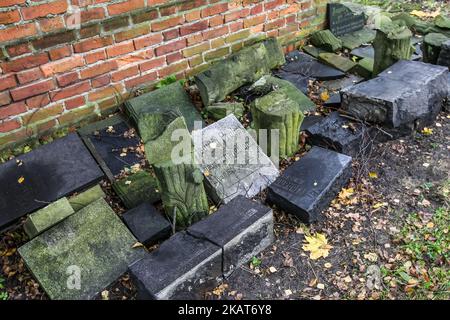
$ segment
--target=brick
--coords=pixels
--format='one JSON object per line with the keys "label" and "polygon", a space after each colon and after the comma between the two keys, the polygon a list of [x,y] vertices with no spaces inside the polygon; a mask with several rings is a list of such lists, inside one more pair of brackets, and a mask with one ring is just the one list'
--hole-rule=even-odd
{"label": "brick", "polygon": [[196,10],[185,14],[185,18],[186,22],[190,22],[199,20],[201,17],[201,10]]}
{"label": "brick", "polygon": [[26,0],[3,0],[1,1],[0,2],[0,7],[8,7],[10,6],[24,4]]}
{"label": "brick", "polygon": [[225,42],[228,43],[230,43],[238,41],[246,38],[250,36],[250,30],[248,29],[246,29],[234,34],[232,34],[230,35],[225,38]]}
{"label": "brick", "polygon": [[170,5],[172,6],[168,6],[159,8],[159,10],[161,17],[173,15],[177,13],[178,11],[178,6],[176,5]]}
{"label": "brick", "polygon": [[[18,115],[27,111],[27,109],[24,102],[20,102],[16,103],[10,104],[6,106],[0,107],[0,119],[5,119],[8,117]],[[0,101],[2,100],[1,97],[1,93],[0,96]]]}
{"label": "brick", "polygon": [[49,54],[50,58],[52,61],[57,60],[70,56],[72,53],[72,51],[71,46],[63,46],[65,47],[61,47],[49,50]]}
{"label": "brick", "polygon": [[207,0],[187,0],[189,1],[185,1],[179,4],[178,3],[179,8],[179,12],[184,11],[195,9],[205,5],[209,3],[208,2]]}
{"label": "brick", "polygon": [[93,92],[90,92],[88,96],[88,101],[93,102],[99,100],[105,99],[105,98],[114,96],[119,95],[122,91],[122,86],[120,85],[111,85],[109,86],[104,88]]}
{"label": "brick", "polygon": [[189,46],[193,46],[191,45],[197,44],[203,41],[203,35],[201,34],[195,34],[186,38],[188,47]]}
{"label": "brick", "polygon": [[57,123],[55,119],[53,119],[48,121],[40,123],[35,126],[35,130],[34,130],[36,134],[41,135],[49,131],[56,126],[57,126]]}
{"label": "brick", "polygon": [[183,36],[194,33],[202,31],[207,29],[208,27],[208,21],[204,20],[205,21],[201,21],[191,24],[192,25],[182,26],[180,28],[180,35]]}
{"label": "brick", "polygon": [[64,111],[62,106],[61,104],[58,104],[44,108],[41,108],[37,109],[31,113],[25,115],[21,117],[25,126],[31,124],[58,116],[60,114]]}
{"label": "brick", "polygon": [[257,5],[252,8],[251,9],[250,14],[251,16],[259,14],[263,12],[263,4],[259,4]]}
{"label": "brick", "polygon": [[138,50],[144,47],[148,47],[153,45],[161,43],[163,41],[163,37],[162,34],[153,34],[155,35],[150,35],[142,38],[136,39],[135,38],[134,43],[136,50]]}
{"label": "brick", "polygon": [[180,33],[180,32],[179,28],[174,29],[168,30],[163,32],[163,36],[165,41],[168,41],[176,38],[179,37]]}
{"label": "brick", "polygon": [[26,86],[21,87],[13,90],[11,90],[11,95],[14,101],[18,101],[21,100],[40,94],[47,92],[55,88],[54,81],[50,79],[48,80]]}
{"label": "brick", "polygon": [[14,75],[8,75],[4,76],[0,76],[0,91],[3,91],[7,89],[13,88],[15,87],[17,83],[15,78]]}
{"label": "brick", "polygon": [[0,12],[0,24],[6,25],[9,24],[19,22],[21,18],[18,10],[10,10],[12,11],[8,11]]}
{"label": "brick", "polygon": [[69,99],[64,102],[65,108],[66,110],[70,110],[81,106],[85,104],[86,103],[84,95],[79,97],[77,97],[70,99]]}
{"label": "brick", "polygon": [[88,92],[91,88],[91,87],[88,81],[85,81],[56,91],[50,92],[50,97],[52,101],[56,101],[68,98],[73,96],[82,94]]}
{"label": "brick", "polygon": [[237,21],[235,22],[234,22],[230,24],[229,25],[230,33],[236,32],[242,29],[243,29],[243,21]]}
{"label": "brick", "polygon": [[107,48],[106,51],[108,58],[109,58],[121,55],[132,52],[135,50],[134,46],[133,41],[129,41],[131,42],[126,42],[119,44],[117,44]]}
{"label": "brick", "polygon": [[165,30],[176,26],[181,24],[185,21],[184,20],[182,16],[178,16],[172,18],[166,19],[162,21],[154,22],[151,25],[151,31],[154,32]]}
{"label": "brick", "polygon": [[107,59],[106,58],[106,54],[105,50],[100,50],[98,51],[89,53],[85,55],[85,58],[86,64],[92,64],[98,61]]}
{"label": "brick", "polygon": [[151,72],[151,73],[144,75],[125,81],[125,85],[128,90],[134,89],[135,88],[141,85],[148,83],[155,82],[156,79],[157,81],[157,72]]}
{"label": "brick", "polygon": [[138,62],[144,61],[150,59],[154,56],[153,54],[153,50],[151,49],[149,50],[148,50],[120,57],[115,60],[117,63],[119,68],[133,63]]}
{"label": "brick", "polygon": [[90,106],[85,108],[73,110],[60,116],[58,119],[59,124],[62,125],[66,125],[66,124],[78,122],[80,119],[94,116],[98,116],[94,113],[95,109],[95,106]]}
{"label": "brick", "polygon": [[51,62],[44,65],[40,67],[45,77],[47,77],[60,73],[66,72],[71,70],[77,67],[80,67],[84,65],[84,60],[82,56],[80,55],[76,55],[78,56],[74,56],[67,58]]}
{"label": "brick", "polygon": [[210,49],[210,46],[208,42],[205,42],[205,43],[192,47],[187,48],[183,50],[183,53],[184,57],[190,57],[201,53]]}
{"label": "brick", "polygon": [[154,20],[158,18],[158,11],[153,9],[137,13],[132,15],[132,21],[134,24],[138,24],[140,23],[149,21]]}
{"label": "brick", "polygon": [[201,14],[202,17],[206,17],[222,13],[227,11],[228,9],[228,3],[222,3],[216,5],[210,6],[204,9],[202,9]]}
{"label": "brick", "polygon": [[268,31],[276,29],[278,29],[285,26],[285,19],[283,18],[281,19],[279,19],[266,24],[264,27],[264,31]]}
{"label": "brick", "polygon": [[111,81],[111,76],[108,74],[106,74],[99,77],[95,78],[91,80],[91,84],[92,88],[96,88],[103,87],[110,83]]}
{"label": "brick", "polygon": [[225,56],[229,54],[230,47],[226,47],[224,48],[217,49],[206,53],[205,53],[204,57],[205,61],[208,61],[220,58]]}
{"label": "brick", "polygon": [[218,38],[211,41],[211,49],[214,49],[225,46],[225,39],[223,38]]}
{"label": "brick", "polygon": [[70,43],[76,39],[75,31],[71,31],[65,32],[43,37],[32,41],[32,44],[35,49],[44,49],[62,44]]}
{"label": "brick", "polygon": [[224,17],[220,15],[212,17],[208,21],[209,27],[214,27],[225,24],[224,23]]}
{"label": "brick", "polygon": [[192,68],[203,63],[204,61],[203,62],[203,57],[200,55],[193,57],[188,60],[189,66]]}
{"label": "brick", "polygon": [[[11,101],[11,97],[9,93],[10,92],[5,91],[0,93],[0,106],[6,105],[10,103]],[[0,110],[4,109],[2,108]],[[1,113],[1,111],[0,111],[0,115]]]}
{"label": "brick", "polygon": [[107,9],[110,16],[111,15],[115,15],[127,12],[129,12],[136,9],[142,8],[146,5],[145,4],[144,0],[128,0],[123,2],[115,4],[108,5]]}
{"label": "brick", "polygon": [[85,40],[81,42],[77,43],[73,45],[74,51],[76,53],[88,52],[89,51],[103,47],[110,46],[113,42],[112,37],[110,36],[105,36],[107,37],[102,37],[91,39]]}
{"label": "brick", "polygon": [[229,29],[228,30],[228,26],[222,26],[222,27],[210,30],[205,31],[202,33],[204,41],[205,40],[207,40],[219,37],[224,35],[228,33]]}
{"label": "brick", "polygon": [[181,39],[161,46],[156,48],[156,56],[160,56],[175,51],[180,50],[186,47],[186,41],[185,39]]}
{"label": "brick", "polygon": [[115,97],[111,97],[111,98],[100,100],[102,101],[97,102],[98,107],[103,115],[118,111],[117,110],[118,104],[116,99]]}
{"label": "brick", "polygon": [[94,37],[100,34],[101,32],[101,25],[99,24],[94,24],[92,25],[81,27],[80,32],[79,30],[80,39],[84,39]]}
{"label": "brick", "polygon": [[48,3],[27,7],[21,8],[22,16],[24,20],[29,20],[47,16],[48,15],[52,14],[54,15],[63,13],[67,11],[67,0],[59,0]]}
{"label": "brick", "polygon": [[231,21],[233,21],[246,17],[250,14],[250,9],[248,8],[244,9],[242,9],[225,15],[225,23],[227,23]]}
{"label": "brick", "polygon": [[120,70],[112,73],[111,76],[113,82],[121,81],[122,80],[136,75],[139,74],[139,70],[138,66],[133,66],[125,69]]}
{"label": "brick", "polygon": [[148,34],[150,31],[150,26],[148,25],[143,25],[141,26],[114,34],[114,39],[115,37],[116,42],[120,42],[131,39]]}
{"label": "brick", "polygon": [[118,17],[104,21],[102,22],[102,26],[104,31],[107,32],[125,27],[129,26],[129,20],[128,16],[124,16],[126,17]]}
{"label": "brick", "polygon": [[141,63],[139,66],[139,68],[142,73],[146,71],[151,70],[164,66],[165,64],[166,59],[164,57],[160,57]]}
{"label": "brick", "polygon": [[64,87],[71,85],[79,81],[80,79],[78,72],[69,72],[71,73],[64,74],[56,77],[57,82],[59,86]]}
{"label": "brick", "polygon": [[32,69],[26,70],[16,74],[18,80],[20,84],[24,84],[29,83],[35,81],[39,79],[45,78],[43,75],[43,74],[39,68],[34,68]]}
{"label": "brick", "polygon": [[173,64],[175,62],[179,61],[183,59],[183,54],[180,52],[176,52],[171,54],[170,54],[166,56],[166,61],[168,65]]}
{"label": "brick", "polygon": [[29,98],[26,100],[26,104],[29,110],[30,109],[34,109],[43,107],[51,103],[50,98],[48,93],[46,93],[44,94]]}
{"label": "brick", "polygon": [[275,1],[270,1],[264,4],[264,9],[265,11],[269,11],[274,9],[279,6],[283,5],[285,1],[281,0],[273,0]]}
{"label": "brick", "polygon": [[95,65],[91,67],[84,69],[80,71],[80,77],[82,80],[95,77],[102,74],[109,72],[118,68],[116,61],[106,61],[108,62],[103,62]]}
{"label": "brick", "polygon": [[80,12],[81,18],[81,23],[89,22],[90,21],[102,19],[105,17],[105,13],[103,8],[99,7],[100,8],[93,8],[88,10],[84,10]]}
{"label": "brick", "polygon": [[31,129],[27,128],[26,128],[19,130],[0,137],[0,145],[5,146],[24,139],[29,137],[32,133]]}
{"label": "brick", "polygon": [[186,61],[183,61],[179,62],[163,68],[158,71],[158,75],[161,79],[166,77],[177,73],[186,70],[188,67],[188,62]]}
{"label": "brick", "polygon": [[21,124],[18,120],[14,119],[15,120],[10,120],[6,121],[4,120],[0,121],[0,133],[4,133],[17,129],[21,127]]}
{"label": "brick", "polygon": [[29,43],[24,43],[16,45],[6,47],[6,50],[8,54],[10,57],[14,57],[22,55],[27,53],[31,53],[31,49],[30,48]]}
{"label": "brick", "polygon": [[39,22],[40,28],[42,32],[51,32],[56,30],[65,28],[65,25],[62,17],[53,17],[55,18],[51,18],[40,20]]}
{"label": "brick", "polygon": [[266,16],[264,15],[260,15],[262,16],[251,17],[244,20],[244,28],[248,28],[256,25],[264,23],[266,19]]}
{"label": "brick", "polygon": [[37,34],[37,29],[35,23],[27,23],[29,24],[24,24],[0,30],[0,43],[27,37],[32,36]]}

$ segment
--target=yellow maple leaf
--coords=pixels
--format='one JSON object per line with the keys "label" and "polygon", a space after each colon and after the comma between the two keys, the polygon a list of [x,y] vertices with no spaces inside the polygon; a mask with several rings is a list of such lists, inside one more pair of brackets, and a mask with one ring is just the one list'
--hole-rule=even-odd
{"label": "yellow maple leaf", "polygon": [[320,95],[321,100],[324,102],[328,101],[330,97],[328,91],[324,90],[326,91],[323,91]]}
{"label": "yellow maple leaf", "polygon": [[305,244],[302,246],[303,250],[310,252],[310,259],[314,260],[318,259],[322,257],[326,258],[329,254],[329,252],[332,248],[332,246],[328,244],[328,242],[325,235],[324,234],[316,233],[315,235],[309,236],[305,236]]}
{"label": "yellow maple leaf", "polygon": [[425,128],[422,129],[421,133],[425,135],[432,135],[433,133],[433,129],[425,127]]}
{"label": "yellow maple leaf", "polygon": [[378,177],[377,173],[375,172],[369,172],[369,177],[372,179],[377,179]]}
{"label": "yellow maple leaf", "polygon": [[353,196],[354,190],[353,188],[352,188],[344,188],[340,191],[339,195],[339,199],[343,200],[348,199],[352,194]]}

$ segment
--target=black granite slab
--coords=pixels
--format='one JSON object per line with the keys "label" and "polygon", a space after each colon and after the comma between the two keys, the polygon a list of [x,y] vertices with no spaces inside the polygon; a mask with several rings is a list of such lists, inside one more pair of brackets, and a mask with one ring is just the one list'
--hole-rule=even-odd
{"label": "black granite slab", "polygon": [[65,137],[31,151],[5,163],[0,166],[0,229],[7,226],[23,216],[43,207],[60,198],[95,184],[103,178],[103,173],[77,134],[70,134]]}
{"label": "black granite slab", "polygon": [[147,255],[146,257],[129,266],[129,270],[131,277],[137,288],[137,299],[159,299],[163,300],[172,299],[201,299],[205,290],[209,290],[215,287],[217,283],[215,279],[222,277],[222,249],[209,241],[196,238],[189,235],[185,231],[177,233],[166,241],[156,250]]}
{"label": "black granite slab", "polygon": [[332,93],[327,101],[326,100],[323,104],[324,107],[333,108],[340,108],[341,106],[342,101],[341,96],[339,93]]}
{"label": "black granite slab", "polygon": [[328,3],[327,10],[327,15],[329,28],[334,35],[338,36],[346,34],[352,32],[360,30],[364,27],[366,20],[364,13],[357,13],[353,11],[347,6],[343,4],[337,3]]}
{"label": "black granite slab", "polygon": [[293,84],[298,89],[304,93],[304,94],[308,94],[308,86],[309,82],[311,79],[310,77],[299,74],[288,72],[281,70],[280,70],[276,72],[275,71],[274,75]]}
{"label": "black granite slab", "polygon": [[[114,181],[114,176],[118,175],[125,167],[129,168],[142,160],[137,150],[140,144],[140,139],[136,132],[128,125],[120,115],[117,115],[84,127],[78,131],[84,142],[107,176],[110,181]],[[127,152],[122,152],[124,148]]]}
{"label": "black granite slab", "polygon": [[126,212],[123,216],[124,222],[141,244],[152,245],[159,240],[169,237],[171,232],[171,225],[167,219],[162,216],[152,204],[146,202]]}
{"label": "black granite slab", "polygon": [[302,122],[300,129],[300,131],[304,131],[308,129],[308,128],[316,123],[322,119],[323,119],[323,116],[315,115],[307,115]]}
{"label": "black granite slab", "polygon": [[321,213],[330,203],[339,192],[348,182],[351,176],[351,157],[329,150],[319,147],[313,147],[306,155],[287,169],[268,189],[268,194],[267,201],[275,205],[279,208],[286,212],[298,216],[304,223],[310,223],[325,219]]}
{"label": "black granite slab", "polygon": [[365,46],[354,49],[351,52],[352,55],[361,58],[369,58],[374,59],[375,55],[375,53],[374,49],[372,45],[368,46]]}
{"label": "black granite slab", "polygon": [[223,272],[227,275],[259,253],[272,243],[274,238],[273,231],[273,214],[271,208],[265,206],[242,196],[238,196],[227,204],[222,206],[214,213],[203,220],[194,224],[187,229],[188,233],[196,238],[205,239],[215,244],[223,249]]}

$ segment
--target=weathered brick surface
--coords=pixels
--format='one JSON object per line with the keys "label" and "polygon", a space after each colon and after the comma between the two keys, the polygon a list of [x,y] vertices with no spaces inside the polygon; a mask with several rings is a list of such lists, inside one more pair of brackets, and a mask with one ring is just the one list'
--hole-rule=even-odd
{"label": "weathered brick surface", "polygon": [[325,2],[310,0],[189,0],[182,1],[158,0],[0,0],[0,60],[0,149],[19,140],[28,138],[64,125],[75,123],[83,118],[112,111],[132,91],[141,86],[153,87],[156,82],[167,76],[174,75],[179,79],[196,74],[206,69],[210,63],[267,37],[277,37],[287,51],[295,49],[310,32],[322,27],[325,17]]}

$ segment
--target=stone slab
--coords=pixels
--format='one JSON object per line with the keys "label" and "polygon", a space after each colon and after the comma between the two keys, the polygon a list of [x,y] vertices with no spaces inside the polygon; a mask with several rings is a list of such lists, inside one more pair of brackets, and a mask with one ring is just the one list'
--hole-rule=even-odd
{"label": "stone slab", "polygon": [[351,10],[352,9],[343,4],[337,3],[328,3],[327,8],[328,24],[331,31],[337,36],[343,35],[354,31],[361,30],[364,26],[366,22],[366,16],[362,13],[357,13]]}
{"label": "stone slab", "polygon": [[356,118],[385,125],[389,128],[398,128],[404,125],[412,124],[418,120],[425,125],[433,121],[441,108],[443,100],[448,92],[446,80],[448,75],[448,68],[419,62],[401,60],[388,69],[379,74],[379,76],[373,79],[342,90],[343,108],[352,114]]}
{"label": "stone slab", "polygon": [[450,68],[450,39],[442,44],[441,49],[437,63],[439,65],[445,66],[449,68]]}
{"label": "stone slab", "polygon": [[361,82],[365,79],[357,75],[349,74],[345,77],[340,79],[325,81],[322,82],[322,86],[328,90],[331,91],[339,91],[343,89],[343,88],[350,87]]}
{"label": "stone slab", "polygon": [[175,112],[184,117],[189,130],[194,129],[194,122],[197,121],[204,123],[202,117],[195,107],[190,97],[183,87],[180,83],[180,81],[131,99],[125,102],[125,109],[134,122],[137,128],[138,121],[142,113],[163,113],[169,111]]}
{"label": "stone slab", "polygon": [[312,56],[317,59],[320,53],[321,53],[328,52],[320,48],[318,48],[312,45],[306,45],[302,47],[302,51]]}
{"label": "stone slab", "polygon": [[324,117],[317,115],[307,115],[302,122],[300,129],[300,131],[304,131],[308,129],[308,128],[316,123],[322,119]]}
{"label": "stone slab", "polygon": [[23,227],[27,235],[32,239],[46,230],[57,224],[75,212],[67,198],[62,198],[45,207],[29,215]]}
{"label": "stone slab", "polygon": [[351,52],[352,55],[361,58],[369,58],[374,59],[375,55],[375,53],[374,49],[372,45],[368,46],[366,46],[353,49]]}
{"label": "stone slab", "polygon": [[244,107],[243,103],[239,102],[218,102],[220,103],[215,103],[205,108],[207,112],[208,116],[217,121],[225,117],[230,114],[234,114],[237,118],[241,118],[243,115],[244,111]]}
{"label": "stone slab", "polygon": [[363,143],[364,137],[362,125],[359,123],[351,123],[351,121],[340,116],[338,112],[332,112],[326,117],[317,122],[306,130],[307,136],[308,134],[307,143],[311,145],[318,146],[354,157],[363,152],[362,148],[366,147]]}
{"label": "stone slab", "polygon": [[277,70],[279,71],[274,72],[274,75],[279,78],[290,82],[291,83],[299,90],[304,94],[308,94],[309,88],[308,89],[309,81],[313,79],[305,75],[288,72],[281,70]]}
{"label": "stone slab", "polygon": [[347,49],[350,50],[356,49],[362,45],[367,44],[366,45],[374,41],[374,40],[376,36],[376,31],[368,28],[363,28],[363,29],[337,37],[342,41],[342,46]]}
{"label": "stone slab", "polygon": [[318,147],[313,147],[307,154],[288,168],[285,171],[268,189],[268,194],[267,201],[275,205],[287,213],[292,214],[296,216],[306,223],[312,223],[323,219],[322,211],[328,207],[330,203],[344,186],[347,184],[351,176],[351,157],[333,151]]}
{"label": "stone slab", "polygon": [[331,93],[329,99],[323,103],[323,106],[329,108],[333,108],[337,109],[341,107],[342,100],[341,97],[340,93]]}
{"label": "stone slab", "polygon": [[102,189],[99,185],[97,185],[89,189],[71,197],[68,200],[72,208],[76,211],[78,211],[95,201],[106,196]]}
{"label": "stone slab", "polygon": [[355,68],[357,64],[351,60],[346,57],[341,56],[333,53],[322,53],[318,56],[320,60],[341,71],[347,73],[351,71]]}
{"label": "stone slab", "polygon": [[37,210],[58,199],[95,184],[103,178],[103,173],[77,134],[70,134],[65,137],[43,146],[0,165],[0,205],[0,229],[12,224],[21,217]]}
{"label": "stone slab", "polygon": [[193,237],[183,231],[177,233],[163,243],[158,249],[147,255],[142,259],[129,266],[129,272],[131,277],[137,288],[137,299],[156,299],[160,300],[177,299],[186,299],[190,300],[203,298],[202,294],[204,290],[212,289],[217,284],[216,279],[222,277],[222,249],[211,242]]}
{"label": "stone slab", "polygon": [[213,201],[226,203],[232,200],[235,196],[242,195],[251,198],[263,190],[278,177],[279,173],[272,161],[267,157],[251,135],[244,128],[234,115],[229,115],[221,120],[201,130],[196,130],[192,133],[195,151],[195,157],[201,170],[206,178],[206,188],[207,192]]}
{"label": "stone slab", "polygon": [[[114,181],[114,176],[118,175],[125,167],[129,168],[143,160],[136,151],[140,144],[140,139],[134,131],[123,119],[120,114],[106,119],[84,127],[78,131],[84,142],[107,176],[110,181]],[[126,152],[123,151],[125,148]]]}
{"label": "stone slab", "polygon": [[28,267],[42,287],[52,300],[76,300],[91,299],[117,279],[127,270],[127,266],[143,257],[143,248],[132,248],[136,240],[114,212],[103,199],[99,199],[45,232],[19,248],[19,252]]}
{"label": "stone slab", "polygon": [[159,240],[169,237],[171,233],[171,225],[167,219],[162,216],[153,205],[148,202],[145,202],[123,214],[123,219],[125,223],[140,243],[147,245],[152,245]]}
{"label": "stone slab", "polygon": [[270,245],[274,241],[273,226],[273,214],[272,209],[242,196],[238,196],[227,204],[222,206],[214,213],[201,221],[194,224],[187,229],[188,233],[196,238],[205,239],[219,246],[223,251],[223,272],[226,276],[248,261]]}
{"label": "stone slab", "polygon": [[149,173],[145,171],[138,171],[113,183],[112,186],[113,189],[128,209],[131,209],[147,201],[151,203],[158,202],[161,198],[160,194],[158,191],[158,186],[157,179]]}

